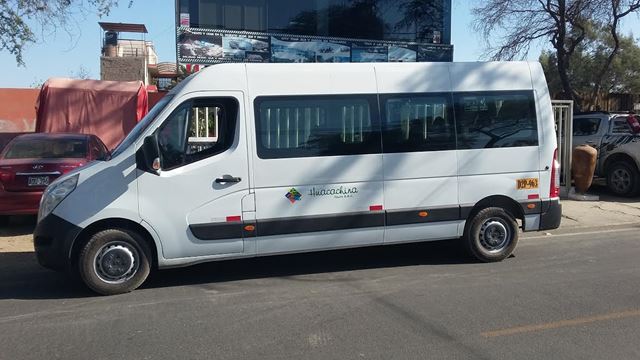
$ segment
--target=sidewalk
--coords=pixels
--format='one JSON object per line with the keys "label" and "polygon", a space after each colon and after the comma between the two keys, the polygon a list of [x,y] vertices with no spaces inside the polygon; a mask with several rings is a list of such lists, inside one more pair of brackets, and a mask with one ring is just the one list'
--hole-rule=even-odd
{"label": "sidewalk", "polygon": [[640,224],[640,200],[625,200],[629,202],[613,202],[605,200],[597,201],[584,201],[562,200],[563,214],[561,228],[594,227],[602,227],[629,224]]}
{"label": "sidewalk", "polygon": [[[595,187],[589,192],[600,196],[600,201],[584,201],[562,200],[563,212],[563,217],[560,230],[574,231],[575,229],[600,227],[605,228],[613,226],[640,224],[640,198],[619,198],[608,195],[602,187]],[[32,232],[35,226],[35,219],[19,217],[14,219],[9,228],[0,228],[0,252],[30,252],[34,251],[33,247]]]}

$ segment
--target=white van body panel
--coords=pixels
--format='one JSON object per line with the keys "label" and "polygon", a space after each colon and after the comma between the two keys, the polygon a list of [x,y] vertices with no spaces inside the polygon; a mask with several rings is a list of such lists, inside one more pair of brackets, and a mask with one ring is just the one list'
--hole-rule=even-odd
{"label": "white van body panel", "polygon": [[[410,152],[400,153],[385,153],[383,162],[384,176],[385,210],[392,212],[413,212],[417,215],[421,210],[434,213],[444,209],[454,209],[458,207],[458,179],[457,154],[455,150]],[[413,64],[375,64],[379,92],[383,97],[387,94],[413,94],[417,97],[426,94],[448,94],[451,90],[451,81],[449,75],[450,63],[415,63]],[[424,239],[427,233],[430,240],[457,237],[459,219],[445,219],[445,222],[389,226],[385,230],[385,244]],[[434,109],[428,108],[416,107],[412,116],[433,118]],[[386,104],[380,104],[384,108]]]}
{"label": "white van body panel", "polygon": [[[172,170],[162,170],[158,176],[138,169],[139,201],[139,211],[142,219],[153,226],[156,231],[166,237],[184,240],[167,242],[163,247],[163,256],[168,259],[217,254],[232,254],[244,252],[243,237],[211,241],[197,238],[190,229],[190,225],[226,223],[228,217],[242,217],[242,199],[249,194],[249,186],[245,118],[242,112],[238,115],[234,142],[230,149],[220,154],[197,161]],[[214,98],[235,98],[239,104],[244,103],[243,93],[238,91],[196,91],[177,97],[175,102],[168,110],[167,115],[189,99]],[[214,181],[227,175],[244,179],[239,183],[219,184]]]}
{"label": "white van body panel", "polygon": [[554,152],[558,147],[553,109],[551,103],[551,99],[542,67],[540,63],[533,62],[529,64],[532,82],[533,86],[538,118],[538,125],[540,169],[540,179],[541,199],[545,200],[549,200],[549,190],[551,186],[551,171],[553,164]]}
{"label": "white van body panel", "polygon": [[[294,220],[301,217],[316,217],[319,221],[340,214],[366,213],[370,211],[370,206],[383,204],[382,154],[274,159],[261,159],[255,150],[252,155],[254,189],[256,198],[256,219],[258,224],[283,219]],[[274,96],[357,94],[376,94],[375,72],[371,64],[356,66],[352,64],[313,64],[319,66],[292,66],[285,64],[249,64],[247,70],[250,103],[255,104],[256,98]],[[285,234],[258,236],[256,254],[261,254],[336,248],[383,243],[383,227],[355,231],[339,231],[305,232],[294,234]],[[286,113],[277,118],[278,126],[292,126],[295,121],[302,122],[304,114]],[[285,197],[292,188],[301,194],[301,200],[292,202]],[[257,137],[256,122],[250,121],[251,133]],[[334,194],[354,189],[358,191],[350,194]],[[258,234],[265,227],[258,225]],[[280,138],[273,141],[286,141]]]}

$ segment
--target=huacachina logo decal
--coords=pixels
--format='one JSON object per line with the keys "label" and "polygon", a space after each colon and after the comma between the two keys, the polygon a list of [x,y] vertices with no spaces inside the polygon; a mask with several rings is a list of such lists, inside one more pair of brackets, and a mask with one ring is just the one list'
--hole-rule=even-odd
{"label": "huacachina logo decal", "polygon": [[294,188],[291,188],[288,193],[285,194],[285,196],[292,204],[296,202],[296,201],[300,201],[303,195]]}
{"label": "huacachina logo decal", "polygon": [[340,187],[324,188],[319,188],[313,187],[309,189],[308,196],[315,197],[333,196],[335,198],[350,198],[355,196],[358,192],[358,188],[354,186],[350,187],[346,186],[338,186]]}

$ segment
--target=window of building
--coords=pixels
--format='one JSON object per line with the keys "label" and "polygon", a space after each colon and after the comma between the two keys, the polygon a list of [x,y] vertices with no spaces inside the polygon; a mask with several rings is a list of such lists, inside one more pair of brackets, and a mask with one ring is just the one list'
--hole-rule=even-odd
{"label": "window of building", "polygon": [[453,150],[456,146],[455,128],[450,103],[450,95],[434,95],[422,96],[418,95],[408,96],[393,96],[382,100],[384,105],[383,112],[385,116],[383,122],[383,149],[385,153],[424,151]]}
{"label": "window of building", "polygon": [[533,93],[529,91],[465,93],[454,94],[455,114],[457,129],[457,148],[464,149],[501,148],[505,147],[538,146],[537,123]]}
{"label": "window of building", "polygon": [[158,140],[162,169],[168,170],[218,154],[228,149],[233,143],[237,121],[238,105],[236,99],[224,98],[208,98],[189,101],[183,104],[173,112],[158,130]]}
{"label": "window of building", "polygon": [[595,135],[598,131],[601,120],[598,118],[573,118],[573,136],[588,136]]}
{"label": "window of building", "polygon": [[301,97],[273,98],[260,98],[255,101],[258,156],[262,159],[365,154],[381,152],[380,131],[376,115],[377,107],[374,97],[303,96]]}
{"label": "window of building", "polygon": [[180,13],[189,13],[190,25],[194,27],[235,30],[260,31],[300,35],[324,36],[379,40],[416,41],[431,43],[448,43],[448,30],[444,28],[449,14],[450,0],[415,1],[411,0],[315,0],[293,1],[289,0],[179,0]]}

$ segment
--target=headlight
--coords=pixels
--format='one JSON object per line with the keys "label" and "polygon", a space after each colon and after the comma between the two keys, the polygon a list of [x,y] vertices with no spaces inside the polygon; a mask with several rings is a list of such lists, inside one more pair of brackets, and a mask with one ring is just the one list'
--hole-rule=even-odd
{"label": "headlight", "polygon": [[41,200],[38,216],[38,221],[39,221],[48,215],[76,188],[80,174],[76,174],[60,182],[55,182],[46,188]]}

